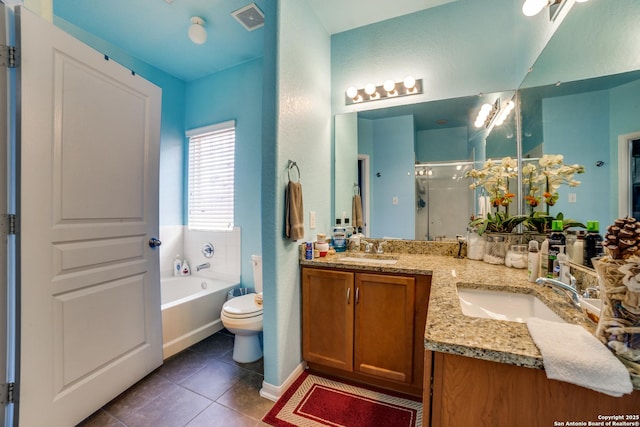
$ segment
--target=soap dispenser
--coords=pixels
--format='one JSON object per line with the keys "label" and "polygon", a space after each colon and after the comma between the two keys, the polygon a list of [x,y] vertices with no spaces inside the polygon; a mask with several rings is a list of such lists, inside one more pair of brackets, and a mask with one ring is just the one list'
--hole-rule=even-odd
{"label": "soap dispenser", "polygon": [[181,266],[181,270],[180,274],[183,276],[187,276],[191,274],[190,268],[188,263],[186,259],[182,262]]}
{"label": "soap dispenser", "polygon": [[180,276],[181,274],[182,261],[180,258],[179,254],[177,254],[173,262],[173,276]]}
{"label": "soap dispenser", "polygon": [[558,253],[557,260],[559,264],[559,280],[567,285],[571,285],[572,277],[570,271],[570,265],[568,257],[565,253]]}

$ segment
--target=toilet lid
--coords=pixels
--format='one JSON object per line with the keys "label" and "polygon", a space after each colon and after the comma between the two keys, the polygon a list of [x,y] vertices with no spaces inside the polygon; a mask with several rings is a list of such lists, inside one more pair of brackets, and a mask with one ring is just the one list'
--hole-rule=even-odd
{"label": "toilet lid", "polygon": [[225,315],[231,318],[246,318],[258,316],[262,314],[263,310],[262,306],[256,304],[255,299],[256,294],[253,293],[237,297],[236,297],[224,303],[223,310]]}

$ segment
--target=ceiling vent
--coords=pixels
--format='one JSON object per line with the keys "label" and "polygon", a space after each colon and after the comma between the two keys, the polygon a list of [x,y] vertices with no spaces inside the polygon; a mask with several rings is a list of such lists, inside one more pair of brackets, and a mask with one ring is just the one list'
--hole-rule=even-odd
{"label": "ceiling vent", "polygon": [[241,23],[246,30],[252,31],[263,26],[264,24],[264,14],[255,3],[252,3],[231,13],[233,17]]}

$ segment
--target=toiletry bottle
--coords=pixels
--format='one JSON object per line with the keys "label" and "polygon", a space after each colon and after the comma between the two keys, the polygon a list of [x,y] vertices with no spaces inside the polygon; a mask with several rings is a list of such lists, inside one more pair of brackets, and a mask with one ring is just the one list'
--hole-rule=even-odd
{"label": "toiletry bottle", "polygon": [[181,275],[183,276],[187,276],[191,274],[189,265],[186,259],[182,262],[181,267]]}
{"label": "toiletry bottle", "polygon": [[563,232],[563,224],[562,220],[552,220],[552,230],[548,238],[548,268],[546,277],[550,278],[554,278],[554,273],[553,269],[554,267],[554,263],[557,259],[557,255],[560,251],[560,246],[564,247],[566,244],[566,238]]}
{"label": "toiletry bottle", "polygon": [[354,232],[354,228],[350,225],[350,221],[349,218],[345,218],[344,222],[344,226],[346,231],[346,238],[348,239],[352,236]]}
{"label": "toiletry bottle", "polygon": [[181,274],[181,268],[182,262],[180,258],[179,254],[177,254],[173,262],[173,276],[180,276]]}
{"label": "toiletry bottle", "polygon": [[564,283],[570,285],[571,283],[571,277],[569,260],[568,256],[564,253],[559,253],[558,256],[557,261],[559,265],[559,280]]}
{"label": "toiletry bottle", "polygon": [[570,257],[570,261],[576,264],[583,265],[584,263],[584,242],[585,234],[584,230],[577,230],[576,240],[573,249],[572,254]]}
{"label": "toiletry bottle", "polygon": [[603,253],[603,248],[602,243],[603,239],[599,232],[599,221],[587,221],[587,234],[584,240],[584,264],[588,267],[592,267],[592,258],[601,256]]}
{"label": "toiletry bottle", "polygon": [[342,252],[346,251],[347,244],[346,229],[342,225],[341,219],[336,219],[336,226],[334,226],[332,236],[333,246],[336,252]]}
{"label": "toiletry bottle", "polygon": [[554,261],[553,260],[553,265],[552,278],[559,280],[561,280],[562,270],[561,272],[562,266],[562,261],[567,262],[567,257],[565,251],[566,246],[562,245],[558,245],[558,252]]}
{"label": "toiletry bottle", "polygon": [[527,265],[528,271],[528,282],[534,282],[539,276],[540,253],[538,247],[539,245],[537,241],[533,240],[529,241]]}
{"label": "toiletry bottle", "polygon": [[548,255],[549,241],[548,237],[542,242],[540,250],[539,273],[538,277],[547,277],[548,269]]}

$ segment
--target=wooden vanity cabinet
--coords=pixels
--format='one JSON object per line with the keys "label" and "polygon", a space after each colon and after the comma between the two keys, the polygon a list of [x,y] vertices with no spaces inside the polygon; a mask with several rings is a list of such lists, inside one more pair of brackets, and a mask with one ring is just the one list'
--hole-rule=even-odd
{"label": "wooden vanity cabinet", "polygon": [[430,282],[430,276],[407,276],[302,267],[302,318],[303,356],[311,370],[367,383],[418,396],[422,395],[424,335]]}
{"label": "wooden vanity cabinet", "polygon": [[[599,417],[605,415],[620,415],[623,421],[637,422],[640,414],[640,390],[621,397],[613,397],[569,383],[548,379],[544,370],[534,369],[446,353],[433,352],[433,394],[430,406],[426,392],[423,404],[423,425],[435,427],[482,426],[492,427],[568,425],[566,421],[573,421],[577,425],[585,425],[602,421]],[[432,352],[426,351],[425,358],[431,358]]]}

